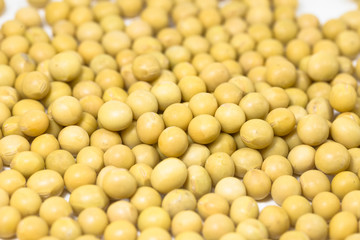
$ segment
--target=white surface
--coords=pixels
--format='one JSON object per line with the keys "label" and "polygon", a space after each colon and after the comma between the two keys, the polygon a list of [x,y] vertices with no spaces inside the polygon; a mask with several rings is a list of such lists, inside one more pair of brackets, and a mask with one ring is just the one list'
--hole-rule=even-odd
{"label": "white surface", "polygon": [[[297,13],[299,15],[306,13],[311,13],[317,16],[323,25],[328,19],[337,18],[346,12],[357,8],[355,1],[351,0],[299,0],[299,5]],[[5,0],[6,4],[6,10],[0,18],[0,25],[2,25],[6,20],[13,19],[15,15],[17,9],[28,5],[26,0]],[[268,205],[275,205],[275,203],[269,198],[259,202],[259,208],[261,209]],[[40,10],[41,15],[43,15],[43,10]],[[68,198],[68,195],[65,197]]]}
{"label": "white surface", "polygon": [[297,13],[299,15],[306,13],[311,13],[317,16],[322,24],[323,24],[328,20],[335,18],[337,18],[343,14],[351,10],[356,9],[357,6],[355,1],[353,0],[297,0],[299,1],[299,5]]}
{"label": "white surface", "polygon": [[17,10],[18,9],[25,6],[28,6],[28,4],[26,0],[5,0],[6,8],[3,13],[3,14],[0,18],[0,24],[2,24],[7,20],[14,18],[15,14]]}

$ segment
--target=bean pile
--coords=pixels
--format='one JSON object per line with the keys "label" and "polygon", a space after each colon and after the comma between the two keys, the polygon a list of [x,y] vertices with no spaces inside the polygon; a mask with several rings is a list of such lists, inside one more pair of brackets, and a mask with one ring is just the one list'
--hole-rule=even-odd
{"label": "bean pile", "polygon": [[[64,0],[60,1],[28,0],[29,6],[19,9],[13,19],[1,25],[0,41],[0,239],[17,238],[21,240],[172,240],[244,240],[270,239],[291,240],[360,239],[360,86],[360,61],[355,60],[360,51],[360,10],[353,10],[320,26],[318,18],[310,14],[296,16],[297,0],[231,0],[224,2],[213,0]],[[275,203],[259,210],[258,202],[271,200]],[[44,29],[45,23],[51,27],[51,37]],[[45,12],[44,19],[39,16],[40,7]],[[7,7],[0,0],[1,13]]]}

